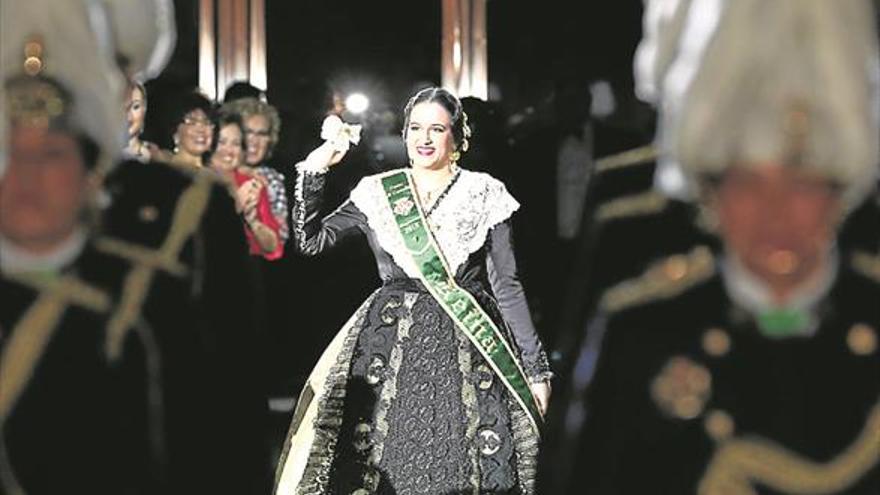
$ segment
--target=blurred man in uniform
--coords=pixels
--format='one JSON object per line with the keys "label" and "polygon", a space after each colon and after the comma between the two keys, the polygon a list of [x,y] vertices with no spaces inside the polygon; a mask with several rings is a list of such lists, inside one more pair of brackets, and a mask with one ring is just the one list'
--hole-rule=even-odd
{"label": "blurred man in uniform", "polygon": [[572,457],[555,459],[549,451],[542,469],[554,493],[847,494],[880,493],[880,272],[878,253],[840,244],[842,222],[875,189],[878,169],[878,53],[874,9],[870,1],[777,0],[739,0],[731,2],[692,0],[689,7],[700,10],[698,32],[708,36],[703,49],[690,60],[691,77],[681,92],[664,92],[661,152],[679,164],[705,225],[712,226],[719,243],[718,251],[702,245],[656,260],[643,275],[620,283],[605,292],[573,371],[573,395],[560,419],[567,441],[560,450]]}
{"label": "blurred man in uniform", "polygon": [[[121,328],[137,319],[138,309],[153,328],[161,329],[158,345],[164,351],[164,365],[169,376],[189,377],[192,383],[175,380],[165,385],[169,401],[181,406],[169,416],[180,419],[167,427],[185,441],[170,462],[178,477],[185,480],[201,479],[193,489],[208,491],[212,487],[227,492],[258,493],[269,489],[272,470],[270,455],[267,396],[263,366],[263,337],[257,329],[255,273],[241,229],[241,219],[226,185],[212,171],[178,167],[165,162],[120,161],[104,182],[111,202],[102,215],[100,248],[129,262],[125,277],[107,281],[118,289],[121,310],[114,314],[113,329]],[[175,36],[174,10],[171,0],[103,0],[114,51],[122,73],[143,80],[158,76],[173,51]],[[200,424],[207,438],[195,443],[188,441],[195,436],[185,434],[194,422]],[[197,387],[206,398],[200,401],[192,395]],[[215,472],[225,472],[227,476],[217,477]],[[193,471],[201,471],[203,476],[193,476]]]}
{"label": "blurred man in uniform", "polygon": [[[684,250],[699,244],[712,244],[712,237],[700,220],[697,209],[689,199],[691,193],[677,164],[668,155],[657,156],[657,147],[656,143],[598,159],[591,178],[582,215],[581,234],[576,243],[575,255],[562,306],[557,341],[553,354],[558,360],[556,366],[561,372],[559,385],[564,388],[565,370],[570,369],[584,337],[584,323],[594,317],[600,295],[616,283],[641,273],[652,259]],[[681,35],[688,24],[691,0],[645,2],[643,29],[644,36],[635,53],[636,93],[639,98],[654,106],[661,122],[667,116],[660,97],[667,88],[666,77],[670,72],[680,72],[682,52],[700,49],[704,43],[701,39],[692,40],[686,48],[679,45]],[[662,126],[654,139],[661,140]],[[678,88],[674,82],[668,86]]]}
{"label": "blurred man in uniform", "polygon": [[[93,243],[101,190],[100,180],[117,157],[123,116],[113,97],[121,95],[123,81],[110,61],[95,55],[99,49],[86,17],[64,5],[14,4],[0,1],[0,231],[0,473],[0,490],[4,493],[156,493],[163,490],[166,448],[159,380],[154,371],[158,358],[149,329],[127,326],[117,337],[116,352],[109,354],[106,328],[114,305],[114,294],[83,272],[88,260],[98,260],[104,271],[120,270],[118,261],[98,254]],[[58,30],[67,21],[71,28]]]}
{"label": "blurred man in uniform", "polygon": [[[96,290],[80,291],[78,285],[31,282],[32,288],[103,297],[88,301],[93,312],[100,310],[93,338],[85,330],[64,344],[55,344],[54,335],[66,335],[44,319],[45,350],[58,349],[91,363],[96,360],[116,377],[119,369],[135,368],[123,376],[136,376],[145,394],[130,400],[125,395],[95,392],[104,402],[92,404],[91,394],[79,402],[100,430],[100,420],[112,411],[102,404],[143,411],[125,426],[129,435],[144,436],[148,447],[140,457],[151,456],[151,464],[135,460],[139,457],[113,454],[131,465],[149,467],[139,478],[126,475],[106,478],[107,493],[257,493],[267,491],[271,472],[264,420],[266,405],[257,365],[258,336],[254,334],[248,259],[234,203],[224,187],[208,173],[188,173],[163,164],[117,163],[124,128],[122,93],[126,76],[155,77],[173,48],[174,21],[170,1],[2,2],[3,79],[35,67],[39,76],[57,74],[67,77],[59,86],[60,95],[70,86],[70,102],[42,89],[7,91],[9,117],[3,120],[16,123],[22,113],[41,106],[51,129],[64,129],[77,136],[79,120],[103,126],[100,138],[82,152],[83,172],[50,183],[29,170],[51,170],[34,165],[52,160],[19,152],[18,122],[10,130],[11,144],[2,154],[8,160],[9,178],[0,186],[0,199],[5,199],[2,216],[22,221],[39,216],[16,213],[32,203],[47,203],[38,213],[48,213],[50,204],[71,195],[81,199],[53,209],[77,220],[88,217],[95,221],[75,224],[64,256],[54,256],[51,271],[38,264],[31,270],[33,254],[14,242],[3,243],[4,275],[26,268],[28,272],[76,273],[77,279]],[[46,452],[45,442],[21,441],[8,454],[14,468],[3,473],[37,472],[45,480],[52,472],[66,473],[50,462],[44,465],[30,462],[40,457],[16,457],[27,444],[33,452]],[[38,375],[24,371],[3,378],[16,380],[18,390],[43,390],[58,403],[61,389],[70,395],[101,381],[69,373],[67,379],[78,379],[79,387],[53,387],[50,391],[28,379]],[[5,306],[4,334],[32,335],[21,330],[32,311],[22,297],[22,306]],[[64,411],[45,407],[45,417],[28,414],[29,433],[54,431],[45,426]],[[22,354],[6,346],[29,338],[2,340],[6,351],[17,357],[3,363],[21,370]],[[64,442],[65,450],[88,445],[89,428],[82,428],[80,441]],[[53,149],[41,142],[26,141],[28,151]],[[23,355],[34,357],[29,366],[45,362],[37,348]],[[62,101],[62,116],[76,108],[75,118],[59,118],[54,114]],[[95,459],[84,454],[69,465],[87,464]],[[127,445],[125,434],[107,436]],[[13,434],[21,429],[13,421],[6,425]],[[9,239],[18,239],[8,227],[3,233]],[[51,194],[38,188],[57,188]]]}

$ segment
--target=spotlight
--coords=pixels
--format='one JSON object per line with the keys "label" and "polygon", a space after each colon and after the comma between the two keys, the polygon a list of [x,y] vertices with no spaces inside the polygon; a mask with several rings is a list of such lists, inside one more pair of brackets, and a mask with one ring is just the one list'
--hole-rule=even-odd
{"label": "spotlight", "polygon": [[358,114],[362,113],[368,109],[370,103],[368,98],[363,93],[353,93],[348,95],[345,101],[345,106],[348,111],[354,114]]}

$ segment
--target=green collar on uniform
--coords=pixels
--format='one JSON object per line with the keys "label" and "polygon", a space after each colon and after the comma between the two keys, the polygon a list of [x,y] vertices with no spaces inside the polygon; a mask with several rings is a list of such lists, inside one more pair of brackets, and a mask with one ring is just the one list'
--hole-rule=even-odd
{"label": "green collar on uniform", "polygon": [[838,260],[836,250],[832,249],[828,254],[827,260],[813,279],[808,283],[798,288],[790,294],[783,307],[777,304],[767,284],[747,270],[734,256],[728,255],[722,262],[722,278],[729,296],[733,302],[753,315],[759,331],[763,336],[773,339],[779,339],[798,336],[809,337],[816,331],[819,307],[820,303],[829,293],[837,275]]}
{"label": "green collar on uniform", "polygon": [[811,322],[811,318],[808,312],[796,309],[780,308],[765,311],[757,315],[756,320],[760,333],[766,337],[775,339],[791,337],[804,334],[805,329],[809,328]]}

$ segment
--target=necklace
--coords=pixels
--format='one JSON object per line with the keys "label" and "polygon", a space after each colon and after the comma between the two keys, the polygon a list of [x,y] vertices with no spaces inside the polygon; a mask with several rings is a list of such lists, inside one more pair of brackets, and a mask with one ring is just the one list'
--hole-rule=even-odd
{"label": "necklace", "polygon": [[431,203],[443,188],[446,184],[434,187],[423,192],[426,202]]}
{"label": "necklace", "polygon": [[449,190],[458,176],[459,171],[456,167],[449,176],[432,187],[428,188],[421,187],[418,182],[414,181],[417,195],[424,211],[428,214],[436,207],[438,203]]}

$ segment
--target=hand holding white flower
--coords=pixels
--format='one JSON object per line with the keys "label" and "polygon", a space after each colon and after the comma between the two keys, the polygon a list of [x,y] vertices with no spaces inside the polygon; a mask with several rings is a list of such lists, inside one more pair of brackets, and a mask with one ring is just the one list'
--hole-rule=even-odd
{"label": "hand holding white flower", "polygon": [[351,144],[357,145],[360,141],[362,126],[357,124],[349,124],[344,122],[336,115],[328,115],[322,123],[321,138],[329,142],[336,152],[347,152]]}

